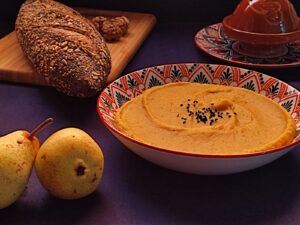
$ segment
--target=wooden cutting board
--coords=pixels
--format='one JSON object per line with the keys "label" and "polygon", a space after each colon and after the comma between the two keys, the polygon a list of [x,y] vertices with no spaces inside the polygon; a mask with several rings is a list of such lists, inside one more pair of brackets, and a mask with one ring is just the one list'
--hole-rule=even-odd
{"label": "wooden cutting board", "polygon": [[[110,51],[112,60],[112,68],[107,81],[109,83],[118,77],[137,51],[156,23],[156,19],[154,15],[134,12],[114,11],[93,9],[77,8],[77,10],[87,17],[91,17],[100,15],[108,17],[125,16],[130,20],[130,23],[128,33],[118,41],[113,43],[108,43],[108,47]],[[15,30],[0,40],[0,80],[37,85],[47,85],[43,77],[35,73],[29,61],[23,53],[16,37]]]}

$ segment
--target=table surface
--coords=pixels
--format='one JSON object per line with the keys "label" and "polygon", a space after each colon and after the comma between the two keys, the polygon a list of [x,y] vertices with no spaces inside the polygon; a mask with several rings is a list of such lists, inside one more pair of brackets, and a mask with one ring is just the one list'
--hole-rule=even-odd
{"label": "table surface", "polygon": [[[142,159],[131,152],[118,141],[104,126],[99,120],[96,110],[96,104],[97,96],[85,99],[68,97],[49,87],[42,87],[3,82],[0,82],[0,137],[14,130],[23,129],[30,130],[41,121],[49,116],[54,118],[54,123],[39,135],[41,142],[54,131],[66,127],[78,127],[86,131],[98,142],[102,149],[105,157],[105,167],[102,181],[95,192],[86,198],[72,201],[60,200],[49,195],[39,183],[34,171],[25,191],[18,201],[10,207],[0,211],[0,224],[34,224],[38,225],[49,224],[101,224],[105,225],[112,224],[132,225],[151,224],[268,224],[276,225],[289,224],[300,224],[300,147],[270,164],[254,170],[238,174],[222,176],[205,176],[186,174],[165,169],[152,164]],[[198,50],[193,40],[194,36],[199,29],[212,23],[203,21],[193,21],[189,20],[185,22],[163,20],[158,22],[154,29],[130,63],[125,69],[124,74],[143,68],[151,66],[172,63],[202,62],[206,63],[223,64],[228,64],[208,56]],[[299,67],[287,69],[255,69],[278,78],[300,89]],[[12,30],[11,23],[2,22],[1,37]]]}

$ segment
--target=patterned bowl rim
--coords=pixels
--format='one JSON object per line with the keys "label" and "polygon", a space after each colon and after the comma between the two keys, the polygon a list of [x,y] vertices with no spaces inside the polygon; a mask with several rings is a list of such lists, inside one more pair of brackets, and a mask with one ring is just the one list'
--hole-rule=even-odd
{"label": "patterned bowl rim", "polygon": [[231,63],[237,66],[242,66],[256,68],[289,68],[296,67],[300,65],[300,62],[296,62],[283,64],[265,64],[267,63],[257,64],[253,63],[244,61],[238,61],[231,59],[227,59],[217,54],[213,54],[211,53],[203,47],[198,39],[202,34],[203,29],[216,25],[222,26],[222,23],[216,23],[203,28],[197,31],[194,37],[194,42],[199,49],[203,52],[214,58],[222,61]]}
{"label": "patterned bowl rim", "polygon": [[[294,147],[300,143],[300,138],[296,141],[284,146],[270,149],[265,151],[252,153],[238,154],[221,154],[223,155],[210,154],[192,153],[175,150],[169,149],[164,148],[144,143],[137,140],[127,135],[108,123],[102,114],[99,105],[102,95],[108,87],[121,79],[121,78],[130,76],[134,73],[140,73],[144,70],[147,70],[154,67],[166,66],[183,65],[195,64],[199,65],[200,64],[204,65],[217,66],[225,66],[234,68],[238,69],[249,70],[251,69],[242,68],[228,65],[215,64],[205,63],[173,63],[169,64],[165,64],[152,66],[140,69],[121,76],[107,85],[105,87],[101,92],[97,100],[97,112],[100,119],[108,130],[109,130],[128,140],[144,147],[149,148],[147,151],[155,151],[167,153],[182,156],[186,156],[204,158],[242,158],[253,157],[271,154],[289,149]],[[288,84],[276,78],[266,74],[260,72],[263,76],[267,76],[273,78],[282,83],[287,85],[287,86],[291,87],[297,91],[297,94],[300,94],[299,90]],[[255,70],[250,70],[253,71]]]}

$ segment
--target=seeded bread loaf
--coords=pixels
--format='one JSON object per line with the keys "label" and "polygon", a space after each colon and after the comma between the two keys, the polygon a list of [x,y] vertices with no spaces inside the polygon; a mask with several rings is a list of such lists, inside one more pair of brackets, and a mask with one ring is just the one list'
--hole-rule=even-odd
{"label": "seeded bread loaf", "polygon": [[82,16],[76,11],[62,4],[52,0],[27,0],[21,7],[15,25],[18,40],[26,56],[30,60],[38,74],[43,75],[46,81],[49,85],[53,86],[58,90],[68,95],[73,96],[86,97],[94,95],[103,88],[111,68],[111,57],[105,41],[101,35],[90,21]]}

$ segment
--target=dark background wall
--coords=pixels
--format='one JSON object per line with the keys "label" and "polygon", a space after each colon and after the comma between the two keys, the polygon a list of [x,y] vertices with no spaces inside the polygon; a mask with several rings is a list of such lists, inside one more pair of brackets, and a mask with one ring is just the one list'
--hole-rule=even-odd
{"label": "dark background wall", "polygon": [[[132,11],[147,12],[155,14],[161,19],[167,19],[165,18],[174,19],[191,19],[195,18],[200,19],[206,19],[207,16],[218,18],[222,18],[224,16],[224,12],[228,12],[232,11],[239,0],[185,0],[181,1],[167,0],[57,0],[69,6],[86,7],[99,8],[106,9],[127,10]],[[24,0],[10,0],[0,7],[0,16],[3,18],[9,18],[14,17],[17,13],[20,6]]]}
{"label": "dark background wall", "polygon": [[[148,12],[156,15],[158,20],[170,20],[189,21],[194,20],[216,22],[220,22],[222,18],[233,11],[240,0],[184,0],[180,1],[172,0],[57,0],[67,5],[78,7],[88,7],[106,9],[122,10],[126,11]],[[9,0],[0,6],[0,26],[11,26],[16,17],[21,4],[25,0]],[[300,0],[291,0],[295,7],[300,16]]]}
{"label": "dark background wall", "polygon": [[[177,18],[189,19],[193,18],[198,19],[206,19],[208,15],[210,18],[220,19],[225,16],[224,13],[231,12],[240,1],[241,0],[184,0],[180,1],[172,0],[58,0],[61,2],[70,6],[90,7],[108,9],[112,9],[125,10],[146,12],[153,13],[157,14],[161,19],[170,18],[170,19]],[[8,17],[12,17],[16,15],[21,4],[25,0],[10,0],[2,4],[0,8],[0,18]],[[300,12],[300,0],[291,0],[295,7],[298,12]]]}

